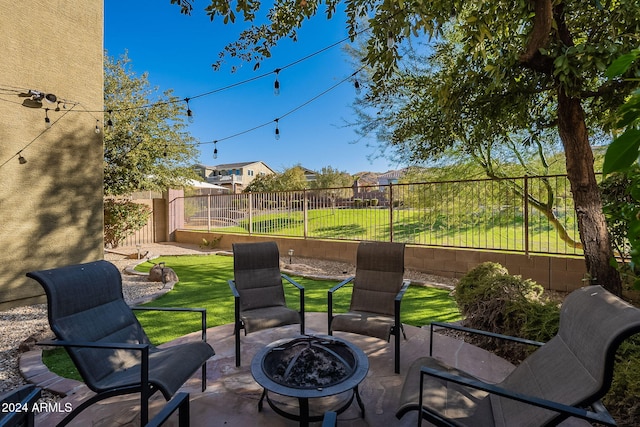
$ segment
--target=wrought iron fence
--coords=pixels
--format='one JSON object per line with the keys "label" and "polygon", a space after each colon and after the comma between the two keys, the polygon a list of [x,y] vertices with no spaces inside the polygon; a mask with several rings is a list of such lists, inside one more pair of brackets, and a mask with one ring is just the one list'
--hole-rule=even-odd
{"label": "wrought iron fence", "polygon": [[582,254],[576,218],[568,180],[563,174],[553,176],[430,182],[262,193],[193,196],[184,198],[184,228],[217,232],[236,232],[265,235],[347,240],[397,241],[421,245],[514,251],[532,253]]}

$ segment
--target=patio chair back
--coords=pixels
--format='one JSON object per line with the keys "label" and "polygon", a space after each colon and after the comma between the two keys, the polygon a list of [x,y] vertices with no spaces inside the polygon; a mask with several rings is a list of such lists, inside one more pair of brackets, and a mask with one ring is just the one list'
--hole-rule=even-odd
{"label": "patio chair back", "polygon": [[[519,365],[500,385],[510,391],[533,395],[552,401],[574,406],[590,405],[603,397],[610,387],[612,379],[615,353],[620,343],[631,335],[640,331],[640,310],[613,295],[599,286],[589,286],[573,292],[566,298],[561,310],[559,333]],[[558,416],[555,412],[520,403],[514,400],[491,395],[491,404],[494,414],[501,414],[495,425],[544,425]]]}
{"label": "patio chair back", "polygon": [[377,242],[361,242],[358,247],[357,254],[356,270],[350,307],[350,311],[370,312],[384,315],[393,316],[395,308],[394,301],[403,284],[404,264],[404,251],[405,245],[401,243]]}
{"label": "patio chair back", "polygon": [[234,261],[234,271],[235,285],[240,295],[240,311],[262,308],[286,305],[284,289],[282,281],[278,248],[276,242],[262,242],[258,243],[233,243]]}
{"label": "patio chair back", "polygon": [[[122,293],[122,281],[120,273],[116,267],[107,262],[100,261],[80,266],[69,266],[51,270],[28,273],[29,276],[38,280],[45,290],[48,300],[48,315],[50,327],[59,340],[70,341],[131,343],[136,344],[151,344],[131,309],[125,302]],[[123,350],[68,347],[68,352],[86,383],[91,387],[114,372],[114,368],[124,370],[139,363],[139,352]]]}

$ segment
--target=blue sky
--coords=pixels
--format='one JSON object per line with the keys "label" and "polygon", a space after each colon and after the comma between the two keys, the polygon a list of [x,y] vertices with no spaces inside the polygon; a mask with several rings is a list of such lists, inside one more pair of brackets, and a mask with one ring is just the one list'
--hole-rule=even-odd
{"label": "blue sky", "polygon": [[[274,139],[275,123],[233,138],[225,138],[272,121],[305,103],[352,74],[357,69],[340,45],[283,70],[279,74],[281,89],[279,97],[273,94],[275,74],[220,92],[190,101],[190,107],[194,114],[194,120],[188,131],[201,142],[199,162],[207,165],[262,160],[274,169],[280,171],[297,164],[316,170],[328,165],[353,174],[363,171],[385,172],[402,166],[380,157],[375,138],[361,140],[353,128],[345,125],[353,119],[352,103],[356,95],[352,82],[346,82],[279,121],[280,140]],[[137,75],[148,71],[150,84],[162,90],[173,89],[176,96],[186,98],[229,86],[283,67],[347,37],[344,18],[339,13],[330,21],[319,15],[300,30],[298,42],[284,41],[272,51],[272,56],[255,72],[252,64],[231,59],[217,72],[210,67],[226,44],[234,40],[246,24],[239,22],[226,26],[219,20],[211,22],[203,10],[208,0],[196,1],[192,16],[181,15],[177,6],[171,5],[169,0],[140,1],[106,0],[105,5],[105,48],[111,56],[118,56],[127,51]],[[213,140],[217,140],[218,158],[213,158]],[[231,73],[232,65],[241,66],[237,72]]]}

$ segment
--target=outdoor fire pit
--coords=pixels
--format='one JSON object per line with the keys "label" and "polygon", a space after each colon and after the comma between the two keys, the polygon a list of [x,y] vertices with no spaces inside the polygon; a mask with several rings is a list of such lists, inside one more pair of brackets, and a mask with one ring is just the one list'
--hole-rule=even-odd
{"label": "outdoor fire pit", "polygon": [[[320,336],[302,336],[277,341],[268,345],[254,357],[251,366],[252,376],[264,389],[257,409],[262,410],[264,398],[275,412],[287,418],[299,421],[301,426],[306,426],[310,422],[322,420],[322,415],[309,416],[309,399],[326,397],[349,391],[352,393],[347,400],[336,412],[344,412],[351,404],[355,396],[364,419],[364,407],[358,391],[358,386],[368,373],[368,359],[360,349],[347,341],[335,337],[319,335]],[[290,397],[297,398],[299,403],[299,414],[290,413],[277,406],[269,397],[268,392]]]}

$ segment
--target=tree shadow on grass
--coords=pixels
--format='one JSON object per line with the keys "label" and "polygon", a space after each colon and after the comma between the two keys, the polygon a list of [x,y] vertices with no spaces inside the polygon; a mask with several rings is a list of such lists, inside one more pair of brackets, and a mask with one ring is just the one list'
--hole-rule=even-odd
{"label": "tree shadow on grass", "polygon": [[349,224],[327,227],[323,227],[316,229],[310,233],[312,237],[327,238],[350,238],[361,237],[365,235],[367,230],[363,226],[353,223],[355,224]]}

